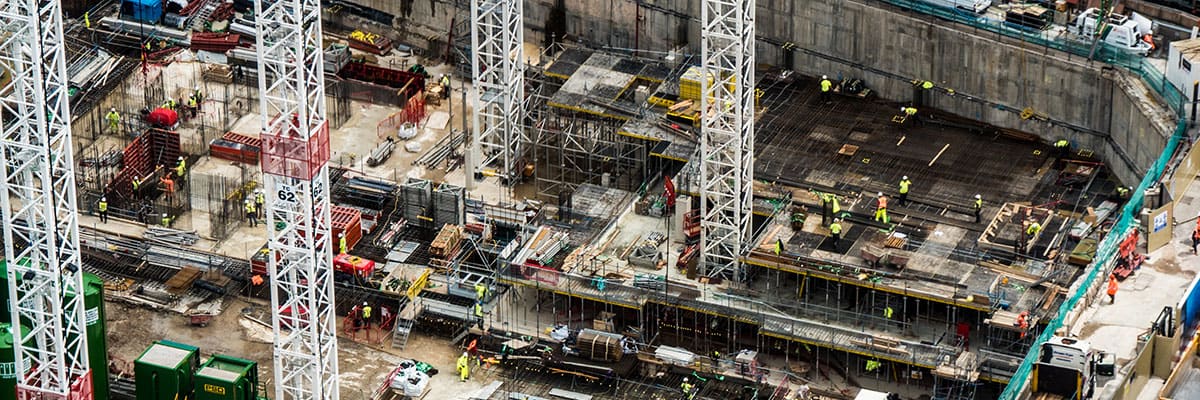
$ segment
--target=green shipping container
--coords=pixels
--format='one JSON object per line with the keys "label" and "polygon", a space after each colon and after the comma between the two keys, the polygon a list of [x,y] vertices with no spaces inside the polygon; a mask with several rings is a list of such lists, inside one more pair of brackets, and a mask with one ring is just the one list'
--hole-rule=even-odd
{"label": "green shipping container", "polygon": [[135,362],[135,376],[136,400],[179,400],[187,398],[192,398],[193,380],[194,373],[199,365],[199,349],[195,347],[167,341],[155,341]]}
{"label": "green shipping container", "polygon": [[107,365],[106,318],[104,299],[104,283],[102,279],[94,274],[83,273],[85,319],[88,348],[89,366],[91,367],[94,393],[94,400],[108,400],[110,383]]}
{"label": "green shipping container", "polygon": [[[5,322],[0,324],[0,400],[16,400],[16,392],[17,376],[15,372],[15,338],[12,324]],[[22,330],[27,333],[29,328],[23,326]]]}
{"label": "green shipping container", "polygon": [[195,395],[195,400],[255,400],[257,396],[257,383],[258,375],[256,362],[228,356],[214,355],[195,375],[196,390]]}

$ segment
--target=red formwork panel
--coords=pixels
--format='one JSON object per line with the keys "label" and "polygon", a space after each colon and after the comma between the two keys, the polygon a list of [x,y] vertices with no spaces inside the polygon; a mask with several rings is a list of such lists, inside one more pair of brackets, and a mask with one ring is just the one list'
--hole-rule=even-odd
{"label": "red formwork panel", "polygon": [[236,162],[241,162],[251,164],[255,164],[259,163],[259,157],[261,150],[262,140],[257,138],[252,137],[232,132],[227,132],[222,138],[213,140],[210,144],[210,155],[215,158],[223,159]]}
{"label": "red formwork panel", "polygon": [[322,121],[320,126],[313,135],[306,140],[301,135],[298,129],[299,123],[297,116],[292,114],[289,123],[278,124],[272,123],[281,131],[262,134],[261,165],[264,173],[309,181],[315,176],[320,167],[326,164],[330,157],[328,121]]}
{"label": "red formwork panel", "polygon": [[333,243],[335,252],[340,250],[339,248],[338,237],[341,233],[346,232],[347,248],[352,249],[362,237],[361,220],[361,212],[355,208],[339,206],[333,206],[330,211],[331,217],[330,224],[334,240]]}

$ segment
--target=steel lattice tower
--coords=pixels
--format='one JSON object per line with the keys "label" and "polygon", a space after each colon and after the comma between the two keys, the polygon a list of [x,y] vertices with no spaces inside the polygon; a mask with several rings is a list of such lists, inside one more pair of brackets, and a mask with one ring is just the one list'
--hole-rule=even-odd
{"label": "steel lattice tower", "polygon": [[329,189],[327,162],[330,154],[324,85],[320,0],[256,0],[255,4],[260,104],[262,119],[262,159],[266,196],[265,207],[270,255],[268,259],[273,311],[275,400],[339,399],[337,353],[336,318],[333,285]]}
{"label": "steel lattice tower", "polygon": [[0,90],[5,96],[0,101],[3,136],[0,140],[0,175],[0,207],[3,215],[4,257],[7,261],[10,303],[13,320],[30,324],[28,332],[13,330],[17,372],[18,399],[49,398],[92,399],[92,386],[87,351],[73,158],[69,111],[69,99],[60,1],[9,0],[0,5],[0,61],[4,72],[11,75],[12,81]]}
{"label": "steel lattice tower", "polygon": [[749,239],[752,214],[753,155],[755,2],[751,0],[704,0],[702,7],[702,89],[701,108],[702,132],[700,154],[702,158],[701,171],[701,200],[702,206],[700,272],[707,276],[723,275],[741,282],[744,278],[738,260]]}
{"label": "steel lattice tower", "polygon": [[471,155],[477,172],[484,170],[489,164],[498,163],[497,169],[502,176],[517,173],[515,164],[522,153],[522,146],[530,141],[523,129],[524,104],[523,99],[524,82],[522,0],[471,0],[472,37],[472,77],[474,89],[472,95],[474,104]]}

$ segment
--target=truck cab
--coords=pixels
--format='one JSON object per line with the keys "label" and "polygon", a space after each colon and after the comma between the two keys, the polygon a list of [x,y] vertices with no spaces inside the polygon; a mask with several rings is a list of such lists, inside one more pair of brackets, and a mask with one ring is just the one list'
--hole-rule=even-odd
{"label": "truck cab", "polygon": [[1088,342],[1072,338],[1054,337],[1042,345],[1038,360],[1034,365],[1031,383],[1032,393],[1059,395],[1062,399],[1085,400],[1093,398],[1096,385],[1096,376],[1095,371],[1097,354]]}
{"label": "truck cab", "polygon": [[1102,23],[1100,18],[1101,12],[1099,8],[1090,8],[1075,17],[1068,26],[1068,32],[1077,36],[1082,40],[1089,41],[1098,36],[1103,42],[1127,52],[1146,55],[1155,47],[1148,39],[1152,34],[1153,23],[1147,18],[1136,13],[1129,15],[1110,14]]}

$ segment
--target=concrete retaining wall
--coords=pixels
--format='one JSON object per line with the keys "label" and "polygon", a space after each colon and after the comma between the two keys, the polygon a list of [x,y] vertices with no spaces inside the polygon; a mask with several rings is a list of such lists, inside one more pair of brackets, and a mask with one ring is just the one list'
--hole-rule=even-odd
{"label": "concrete retaining wall", "polygon": [[[925,102],[932,107],[1004,128],[1033,133],[1048,141],[1061,137],[1070,138],[1077,147],[1097,153],[1107,161],[1121,180],[1129,184],[1137,182],[1161,151],[1174,127],[1172,115],[1138,79],[1100,63],[915,13],[870,0],[758,0],[758,63],[786,66],[805,75],[858,76],[888,100],[909,101],[913,93],[910,79],[933,80],[940,89]],[[645,0],[640,8],[633,0],[595,0],[586,2],[566,1],[566,35],[594,46],[665,51],[685,43],[691,53],[699,53],[699,36],[700,0]],[[445,0],[363,0],[359,3],[398,14],[407,30],[446,30],[453,14],[453,3]],[[541,43],[554,0],[525,0],[526,41]],[[1020,111],[1029,108],[1047,120],[1021,119]],[[783,51],[782,43],[793,42],[798,51]],[[411,13],[403,14],[401,8],[410,6]]]}

